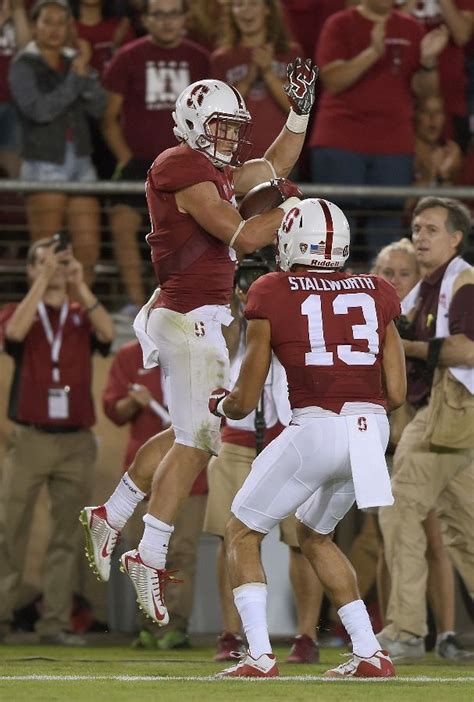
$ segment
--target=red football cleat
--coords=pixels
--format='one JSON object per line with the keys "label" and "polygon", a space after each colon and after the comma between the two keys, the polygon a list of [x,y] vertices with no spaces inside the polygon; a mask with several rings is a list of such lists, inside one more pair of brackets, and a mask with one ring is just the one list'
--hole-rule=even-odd
{"label": "red football cleat", "polygon": [[307,635],[297,635],[293,640],[293,644],[289,655],[285,662],[289,663],[306,664],[319,663],[319,647],[318,643]]}
{"label": "red football cleat", "polygon": [[249,653],[234,654],[233,657],[241,659],[239,663],[222,671],[215,676],[218,678],[238,677],[259,678],[268,678],[277,677],[279,673],[276,663],[275,655],[271,654],[263,654],[257,659],[252,658]]}
{"label": "red football cleat", "polygon": [[363,658],[353,653],[348,661],[328,671],[323,676],[331,678],[347,677],[368,678],[382,678],[395,677],[395,669],[391,660],[386,651],[377,651],[374,655],[368,658]]}
{"label": "red football cleat", "polygon": [[227,632],[223,632],[217,639],[217,651],[213,659],[215,662],[231,661],[235,658],[230,654],[234,653],[245,652],[243,641],[240,636]]}

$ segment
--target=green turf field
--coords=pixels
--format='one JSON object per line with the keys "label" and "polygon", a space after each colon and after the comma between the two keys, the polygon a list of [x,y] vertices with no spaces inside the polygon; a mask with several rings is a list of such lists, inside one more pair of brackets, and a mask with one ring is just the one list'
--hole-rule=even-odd
{"label": "green turf field", "polygon": [[[322,649],[322,664],[300,666],[280,664],[280,678],[272,680],[216,680],[211,677],[225,666],[212,662],[213,648],[196,648],[180,652],[135,651],[126,646],[71,649],[41,646],[4,646],[0,646],[0,701],[5,702],[27,701],[116,702],[161,702],[176,701],[211,702],[216,700],[245,702],[275,700],[327,702],[389,701],[406,702],[474,702],[474,666],[447,664],[428,654],[422,664],[397,666],[398,679],[388,681],[354,680],[336,681],[318,679],[327,668],[342,662],[342,649]],[[288,648],[277,647],[275,651],[281,662],[287,654]]]}

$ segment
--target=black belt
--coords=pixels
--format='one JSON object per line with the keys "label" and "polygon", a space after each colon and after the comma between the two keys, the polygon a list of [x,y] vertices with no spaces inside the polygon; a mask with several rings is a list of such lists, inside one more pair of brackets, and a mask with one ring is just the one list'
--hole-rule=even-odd
{"label": "black belt", "polygon": [[51,434],[61,434],[72,433],[84,430],[86,427],[67,426],[53,425],[39,425],[31,423],[19,422],[20,425],[35,429],[40,432]]}

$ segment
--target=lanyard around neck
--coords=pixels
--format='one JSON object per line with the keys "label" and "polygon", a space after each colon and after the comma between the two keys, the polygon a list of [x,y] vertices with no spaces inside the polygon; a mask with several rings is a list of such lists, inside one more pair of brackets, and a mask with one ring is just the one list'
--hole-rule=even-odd
{"label": "lanyard around neck", "polygon": [[52,328],[44,302],[40,301],[37,308],[43,328],[51,349],[52,375],[53,382],[60,382],[59,357],[62,344],[63,332],[64,326],[68,315],[69,307],[69,302],[67,298],[62,304],[59,319],[58,328],[55,334],[53,334]]}

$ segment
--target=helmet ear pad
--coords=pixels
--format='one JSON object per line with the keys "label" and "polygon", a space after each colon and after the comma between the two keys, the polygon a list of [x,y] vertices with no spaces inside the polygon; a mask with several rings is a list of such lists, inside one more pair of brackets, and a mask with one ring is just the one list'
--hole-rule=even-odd
{"label": "helmet ear pad", "polygon": [[310,198],[302,201],[299,205],[289,210],[283,219],[278,232],[278,251],[281,269],[288,272],[294,264],[308,265],[325,269],[336,269],[342,267],[349,255],[350,239],[350,228],[346,217],[340,208],[333,203],[322,199]]}
{"label": "helmet ear pad", "polygon": [[[188,86],[178,97],[173,117],[175,123],[174,132],[177,139],[188,144],[191,148],[201,151],[217,165],[221,166],[226,164],[237,165],[243,161],[243,150],[252,146],[248,139],[251,119],[241,95],[234,87],[217,80],[202,80]],[[240,125],[236,137],[228,138],[229,124]],[[230,147],[218,152],[218,141],[221,146],[228,143]],[[210,128],[211,122],[218,122],[214,128]]]}

